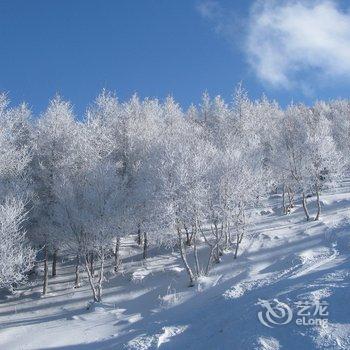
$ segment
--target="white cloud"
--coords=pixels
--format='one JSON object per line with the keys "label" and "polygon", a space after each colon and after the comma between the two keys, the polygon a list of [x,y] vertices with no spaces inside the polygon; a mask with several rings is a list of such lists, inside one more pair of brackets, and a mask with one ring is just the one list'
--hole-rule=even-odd
{"label": "white cloud", "polygon": [[239,21],[232,11],[227,11],[227,9],[223,9],[221,5],[217,1],[213,0],[206,0],[199,2],[196,8],[199,13],[204,19],[208,21],[212,24],[214,28],[216,33],[222,35],[229,40],[233,40],[235,33],[238,29]]}
{"label": "white cloud", "polygon": [[304,74],[310,75],[310,69],[319,77],[330,79],[344,76],[350,76],[350,15],[338,8],[334,1],[259,1],[253,7],[250,16],[246,41],[246,51],[249,62],[260,79],[275,86],[291,87],[298,82],[305,82]]}
{"label": "white cloud", "polygon": [[[249,63],[258,78],[264,82],[276,87],[292,88],[300,85],[306,90],[311,88],[312,83],[323,81],[329,81],[341,78],[350,78],[350,13],[339,7],[334,0],[258,0],[253,3],[243,36],[244,43],[243,49]],[[198,6],[199,11],[203,17],[214,23],[216,29],[228,38],[230,37],[227,32],[235,25],[232,18],[225,17],[224,12],[217,2],[210,1],[201,4],[202,11]]]}
{"label": "white cloud", "polygon": [[223,14],[222,15],[222,10],[220,5],[215,1],[202,1],[197,5],[197,9],[201,16],[206,19],[211,20],[220,20]]}

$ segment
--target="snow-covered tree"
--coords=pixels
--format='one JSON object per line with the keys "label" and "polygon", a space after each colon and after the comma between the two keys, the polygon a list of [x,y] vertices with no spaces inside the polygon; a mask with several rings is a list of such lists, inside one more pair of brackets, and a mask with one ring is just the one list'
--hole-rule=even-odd
{"label": "snow-covered tree", "polygon": [[8,199],[2,204],[0,204],[0,288],[6,288],[11,289],[25,280],[28,272],[32,269],[35,259],[35,252],[30,245],[23,227],[23,223],[27,216],[24,203],[17,199]]}
{"label": "snow-covered tree", "polygon": [[300,192],[302,197],[302,202],[305,213],[306,219],[309,220],[310,216],[307,205],[307,195],[316,195],[317,207],[318,207],[315,219],[319,218],[321,209],[319,197],[321,190],[339,180],[343,172],[344,164],[341,154],[337,150],[332,135],[329,121],[323,113],[319,113],[317,109],[312,109],[302,105],[295,106],[290,106],[286,111],[284,118],[281,119],[280,130],[274,149],[275,166],[280,168],[280,177],[283,181],[284,188],[288,188],[291,192],[296,191]]}
{"label": "snow-covered tree", "polygon": [[64,168],[72,164],[67,164],[67,160],[74,149],[76,134],[76,124],[71,104],[57,95],[50,103],[46,111],[37,122],[35,126],[35,148],[33,169],[37,202],[34,209],[34,224],[32,230],[33,239],[44,247],[44,273],[43,294],[46,294],[48,282],[48,260],[49,252],[53,252],[53,258],[52,275],[56,276],[56,264],[57,254],[61,244],[60,229],[61,223],[56,221],[54,215],[57,199],[52,191],[57,178]]}
{"label": "snow-covered tree", "polygon": [[309,191],[311,193],[316,195],[317,211],[315,218],[315,221],[319,219],[321,211],[320,194],[323,189],[329,187],[333,186],[341,180],[344,172],[345,163],[340,151],[338,151],[332,136],[332,133],[329,121],[324,114],[319,112],[317,108],[313,108],[309,113],[305,113],[306,121],[305,119],[306,135],[305,148],[307,156],[307,162],[306,167],[307,171],[307,175],[304,180],[304,185]]}
{"label": "snow-covered tree", "polygon": [[[59,204],[57,208],[56,216],[62,224],[63,238],[64,236],[66,246],[71,247],[72,250],[76,249],[76,254],[83,259],[85,270],[88,275],[94,301],[101,301],[104,277],[105,262],[110,255],[113,239],[118,228],[120,217],[118,203],[122,203],[123,199],[119,190],[119,186],[118,179],[115,175],[115,169],[113,165],[109,163],[96,162],[91,168],[85,169],[78,175],[77,173],[69,174],[64,174],[58,178],[55,184],[55,195],[57,196]],[[90,258],[92,253],[99,261],[99,268],[97,280],[91,265]]]}
{"label": "snow-covered tree", "polygon": [[[123,238],[127,235],[137,233],[138,241],[143,248],[143,259],[147,258],[149,244],[161,244],[179,248],[179,253],[192,286],[201,274],[208,274],[213,263],[219,261],[225,252],[232,251],[236,259],[243,238],[250,222],[254,206],[270,191],[282,192],[284,214],[291,212],[295,200],[301,197],[306,217],[310,218],[306,199],[314,195],[317,206],[316,221],[321,215],[321,191],[339,182],[349,161],[349,101],[317,102],[313,107],[293,105],[283,110],[274,102],[264,97],[254,102],[239,84],[230,103],[219,96],[212,98],[205,92],[200,106],[191,105],[185,113],[171,96],[161,102],[156,99],[140,99],[136,94],[128,101],[120,102],[115,94],[103,90],[88,108],[83,120],[75,120],[71,104],[56,96],[43,114],[33,122],[26,104],[10,109],[6,95],[0,95],[0,197],[2,234],[6,243],[0,249],[8,250],[9,257],[1,261],[2,266],[12,264],[14,270],[6,276],[8,286],[22,279],[26,271],[24,264],[32,259],[32,251],[27,245],[25,230],[29,231],[31,240],[44,249],[44,295],[48,286],[48,257],[52,255],[52,276],[56,274],[57,253],[76,257],[76,286],[78,286],[80,266],[85,266],[94,300],[101,301],[107,259],[112,258],[115,272],[121,267],[120,249]],[[28,211],[28,220],[24,226],[23,219]]]}
{"label": "snow-covered tree", "polygon": [[350,157],[349,159],[350,151],[350,101],[346,100],[335,100],[328,103],[321,101],[317,102],[314,107],[314,111],[319,114],[321,114],[325,117],[330,121],[331,134],[338,151],[340,151],[344,160],[347,164],[348,167],[350,163]]}
{"label": "snow-covered tree", "polygon": [[[205,137],[200,126],[185,119],[180,108],[170,97],[164,103],[164,114],[166,126],[158,145],[152,162],[153,172],[158,180],[157,189],[158,202],[160,205],[159,226],[164,227],[164,231],[169,231],[167,236],[163,231],[162,239],[168,244],[177,245],[192,286],[201,271],[197,253],[197,234],[199,227],[199,221],[203,220],[203,211],[206,204],[206,198],[208,187],[208,173],[214,153],[214,149]],[[192,231],[191,238],[193,245],[193,249],[195,265],[191,267],[187,258],[187,247],[184,243],[184,234],[187,234],[186,241],[188,246],[190,242],[188,236],[190,228]]]}
{"label": "snow-covered tree", "polygon": [[5,94],[0,95],[0,211],[0,288],[5,287],[10,289],[21,282],[26,279],[26,274],[32,267],[35,260],[34,250],[30,246],[26,236],[24,221],[27,216],[27,210],[25,204],[30,199],[29,192],[29,166],[31,158],[30,112],[25,104],[14,108],[8,108],[9,102]]}

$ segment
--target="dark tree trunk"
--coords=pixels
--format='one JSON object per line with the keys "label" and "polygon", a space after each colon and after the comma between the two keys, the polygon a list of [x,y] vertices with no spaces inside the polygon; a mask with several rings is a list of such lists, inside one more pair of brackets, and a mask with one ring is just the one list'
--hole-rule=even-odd
{"label": "dark tree trunk", "polygon": [[317,204],[317,213],[315,219],[315,221],[319,220],[319,219],[321,212],[321,206],[320,201],[319,190],[317,186],[316,190]]}
{"label": "dark tree trunk", "polygon": [[222,256],[220,248],[220,243],[219,230],[218,225],[216,222],[214,225],[215,239],[216,241],[214,253],[214,259],[215,263],[219,263],[221,262],[221,258],[220,257]]}
{"label": "dark tree trunk", "polygon": [[147,259],[148,253],[148,237],[146,232],[144,232],[143,241],[143,259]]}
{"label": "dark tree trunk", "polygon": [[235,248],[234,259],[237,259],[238,255],[239,246],[241,243],[243,239],[244,234],[244,230],[242,233],[237,233],[236,247]]}
{"label": "dark tree trunk", "polygon": [[94,253],[92,253],[94,252],[90,253],[90,271],[92,276],[94,276]]}
{"label": "dark tree trunk", "polygon": [[293,192],[290,187],[288,187],[288,191],[289,207],[290,209],[294,208],[294,196]]}
{"label": "dark tree trunk", "polygon": [[236,244],[235,248],[234,259],[237,259],[239,246],[240,242],[239,235],[240,237],[239,233],[237,233],[237,237]]}
{"label": "dark tree trunk", "polygon": [[52,277],[55,277],[57,274],[57,259],[58,249],[55,249],[53,253],[52,270]]}
{"label": "dark tree trunk", "polygon": [[104,254],[102,254],[100,261],[100,265],[99,278],[97,288],[97,301],[100,302],[102,301],[103,282],[104,276]]}
{"label": "dark tree trunk", "polygon": [[198,277],[200,275],[200,271],[199,260],[197,246],[197,230],[196,228],[194,235],[192,236],[193,248],[194,255],[195,265],[196,276]]}
{"label": "dark tree trunk", "polygon": [[116,273],[120,270],[121,262],[120,251],[121,239],[119,236],[116,240],[114,255],[114,272]]}
{"label": "dark tree trunk", "polygon": [[80,286],[80,256],[79,253],[76,257],[75,275],[74,289],[75,288],[79,288]]}
{"label": "dark tree trunk", "polygon": [[191,246],[191,244],[192,238],[188,229],[187,226],[184,225],[184,227],[186,235],[186,244],[187,246]]}
{"label": "dark tree trunk", "polygon": [[142,226],[138,225],[137,236],[137,243],[140,247],[142,243],[141,227]]}
{"label": "dark tree trunk", "polygon": [[283,186],[282,199],[283,214],[287,214],[287,210],[285,202],[285,186]]}
{"label": "dark tree trunk", "polygon": [[311,220],[310,219],[310,217],[307,206],[307,202],[306,197],[304,191],[302,194],[302,203],[306,218],[307,221]]}
{"label": "dark tree trunk", "polygon": [[48,277],[49,273],[48,264],[48,251],[46,246],[45,244],[44,251],[44,274],[43,279],[44,277],[43,284],[43,295],[45,295],[47,294],[48,284]]}

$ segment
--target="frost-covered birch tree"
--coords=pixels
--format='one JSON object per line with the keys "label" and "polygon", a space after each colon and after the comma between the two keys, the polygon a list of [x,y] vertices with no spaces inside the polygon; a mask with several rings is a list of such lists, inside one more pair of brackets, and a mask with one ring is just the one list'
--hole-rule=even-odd
{"label": "frost-covered birch tree", "polygon": [[0,288],[7,288],[11,289],[20,283],[25,280],[27,274],[31,269],[35,260],[35,252],[31,247],[26,234],[26,229],[27,210],[26,205],[30,199],[29,186],[30,182],[29,173],[29,166],[31,159],[30,111],[25,105],[14,108],[9,108],[9,101],[3,93],[0,97],[0,211]]}

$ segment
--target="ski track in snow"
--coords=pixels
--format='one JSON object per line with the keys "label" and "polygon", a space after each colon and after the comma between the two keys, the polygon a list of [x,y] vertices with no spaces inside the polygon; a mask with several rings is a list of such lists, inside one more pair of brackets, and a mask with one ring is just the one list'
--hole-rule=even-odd
{"label": "ski track in snow", "polygon": [[[147,263],[140,262],[141,254],[132,237],[123,242],[123,272],[115,277],[111,272],[107,274],[103,303],[94,305],[89,311],[86,306],[91,296],[86,278],[82,282],[82,288],[73,289],[73,265],[71,261],[63,261],[59,267],[59,276],[50,279],[50,293],[45,297],[40,296],[40,281],[34,279],[30,288],[21,287],[14,295],[3,295],[0,300],[0,350],[58,349],[65,350],[88,349],[117,349],[138,350],[161,349],[199,349],[203,350],[248,349],[270,350],[350,349],[350,269],[349,255],[350,251],[350,193],[349,182],[343,181],[346,185],[322,196],[323,216],[319,222],[304,222],[302,208],[298,207],[288,216],[279,215],[278,196],[273,197],[243,242],[238,259],[234,261],[231,252],[225,255],[221,264],[215,265],[209,277],[201,278],[198,287],[188,289],[186,276],[178,254],[160,249],[152,249]],[[274,299],[286,303],[294,309],[297,301],[319,301],[326,300],[329,304],[329,323],[324,326],[298,326],[294,323],[269,329],[258,322],[257,313],[262,310],[257,301]]]}

